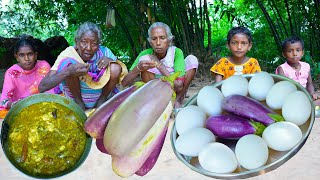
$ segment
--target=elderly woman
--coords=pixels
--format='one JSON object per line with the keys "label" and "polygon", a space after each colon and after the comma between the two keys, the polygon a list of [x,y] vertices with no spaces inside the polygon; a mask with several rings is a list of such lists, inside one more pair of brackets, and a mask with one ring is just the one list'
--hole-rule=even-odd
{"label": "elderly woman", "polygon": [[106,101],[113,94],[117,84],[127,72],[125,65],[119,61],[117,59],[110,49],[100,45],[101,35],[102,37],[101,31],[98,26],[90,22],[86,22],[80,26],[76,32],[75,41],[75,46],[71,46],[67,48],[60,54],[49,72],[39,85],[39,91],[43,92],[58,85],[59,88],[66,97],[73,98],[76,103],[83,109],[98,107]]}
{"label": "elderly woman", "polygon": [[152,24],[148,30],[148,41],[152,48],[144,50],[140,53],[131,67],[129,72],[124,78],[121,85],[126,86],[132,83],[137,76],[141,74],[142,81],[147,82],[153,79],[158,78],[162,76],[168,76],[172,73],[180,71],[180,77],[175,80],[174,84],[174,88],[177,94],[175,105],[175,109],[181,107],[182,102],[185,97],[187,91],[189,86],[195,75],[196,71],[198,67],[198,61],[196,57],[192,55],[187,56],[185,60],[182,50],[172,45],[173,39],[174,37],[171,33],[171,28],[166,24],[161,22],[157,22]]}

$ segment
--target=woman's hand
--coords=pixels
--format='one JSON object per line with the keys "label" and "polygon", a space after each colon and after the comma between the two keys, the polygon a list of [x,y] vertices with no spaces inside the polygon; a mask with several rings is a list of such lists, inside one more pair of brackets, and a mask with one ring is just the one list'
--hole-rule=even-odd
{"label": "woman's hand", "polygon": [[151,61],[152,62],[154,63],[154,67],[156,67],[160,72],[163,76],[170,76],[170,75],[169,71],[168,71],[163,63],[161,63],[159,59],[153,54],[151,55],[149,55],[149,57]]}
{"label": "woman's hand", "polygon": [[164,64],[160,62],[160,60],[153,54],[148,56],[150,57],[150,58],[153,63],[154,61],[155,66],[158,70],[162,69],[166,69],[165,68]]}
{"label": "woman's hand", "polygon": [[75,63],[77,64],[72,64],[68,66],[67,70],[68,70],[69,75],[75,76],[79,77],[77,76],[82,76],[86,74],[87,74],[87,73],[89,69],[89,64]]}
{"label": "woman's hand", "polygon": [[155,63],[152,61],[140,61],[137,66],[137,69],[140,71],[147,71],[147,70],[155,67]]}
{"label": "woman's hand", "polygon": [[159,64],[160,64],[160,60],[157,58],[158,57],[153,54],[152,54],[150,55],[149,56],[150,60],[154,62],[156,65]]}
{"label": "woman's hand", "polygon": [[158,68],[158,69],[162,67],[163,65],[157,57],[153,54],[151,55],[149,55],[151,61],[154,62],[156,68]]}
{"label": "woman's hand", "polygon": [[97,65],[99,70],[100,70],[107,67],[110,63],[110,62],[113,60],[107,57],[102,57],[102,58],[98,60]]}

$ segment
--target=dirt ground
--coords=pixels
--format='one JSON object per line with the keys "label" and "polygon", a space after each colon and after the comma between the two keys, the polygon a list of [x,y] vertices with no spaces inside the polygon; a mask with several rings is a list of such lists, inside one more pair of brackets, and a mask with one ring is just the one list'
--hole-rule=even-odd
{"label": "dirt ground", "polygon": [[184,103],[186,102],[200,91],[201,88],[208,85],[211,85],[214,81],[212,77],[195,77],[195,78],[192,82],[188,90],[186,98],[184,101]]}

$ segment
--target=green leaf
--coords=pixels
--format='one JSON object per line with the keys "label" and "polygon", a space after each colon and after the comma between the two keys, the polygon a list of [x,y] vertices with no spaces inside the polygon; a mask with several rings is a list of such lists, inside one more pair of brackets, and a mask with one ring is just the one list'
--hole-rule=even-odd
{"label": "green leaf", "polygon": [[286,120],[281,116],[282,115],[276,114],[269,113],[268,116],[272,118],[275,122],[279,122],[284,121]]}
{"label": "green leaf", "polygon": [[[170,84],[172,89],[174,89],[174,82],[177,77],[179,77],[179,76],[181,72],[180,71],[176,72],[170,75],[171,76],[165,76],[160,78],[164,81],[168,81]],[[172,99],[171,97],[172,102],[175,102],[176,96],[175,90],[174,92],[173,90]]]}
{"label": "green leaf", "polygon": [[138,87],[136,88],[138,89],[144,85],[145,83],[141,81],[137,81],[139,82],[135,82],[134,85],[134,86]]}
{"label": "green leaf", "polygon": [[174,85],[174,82],[176,78],[178,78],[181,72],[179,71],[177,72],[176,72],[172,74],[170,76],[166,76],[160,78],[163,79],[161,80],[168,81],[173,89]]}
{"label": "green leaf", "polygon": [[260,136],[261,136],[266,127],[265,125],[259,122],[254,122],[256,121],[251,120],[249,123],[253,126],[255,130],[256,130],[254,134]]}

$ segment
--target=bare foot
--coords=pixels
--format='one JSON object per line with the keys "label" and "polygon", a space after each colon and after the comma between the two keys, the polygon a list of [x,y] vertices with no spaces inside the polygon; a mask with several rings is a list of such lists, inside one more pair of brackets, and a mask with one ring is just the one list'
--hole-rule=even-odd
{"label": "bare foot", "polygon": [[176,100],[174,104],[174,108],[177,109],[182,108],[182,103],[185,98],[186,94],[187,93],[183,93],[183,95],[179,97],[177,96]]}
{"label": "bare foot", "polygon": [[174,103],[174,108],[177,109],[181,108],[182,106],[181,102],[177,101]]}

